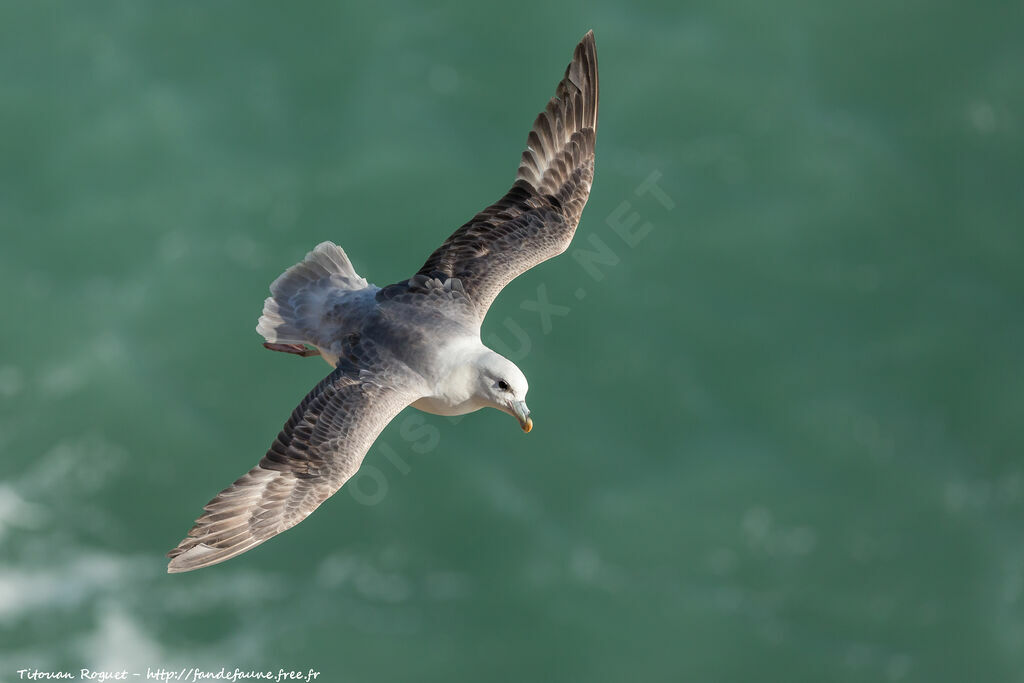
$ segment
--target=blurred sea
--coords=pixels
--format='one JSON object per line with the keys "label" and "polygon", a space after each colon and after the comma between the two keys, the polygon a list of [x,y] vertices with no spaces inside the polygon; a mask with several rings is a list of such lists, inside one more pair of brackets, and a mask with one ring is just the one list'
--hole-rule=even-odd
{"label": "blurred sea", "polygon": [[[1024,7],[1019,3],[592,2],[544,3],[150,3],[4,3],[0,12],[0,286],[5,294],[0,350],[0,681],[17,680],[17,670],[129,669],[319,669],[322,681],[853,681],[989,682],[1024,681],[1024,40]],[[322,362],[265,352],[254,329],[269,282],[322,239],[342,244],[360,273],[380,286],[409,276],[452,230],[509,188],[530,123],[552,93],[578,39],[595,29],[603,88],[595,186],[571,253],[537,268],[508,287],[492,309],[483,336],[525,369],[537,428],[526,437],[510,417],[489,410],[454,421],[407,410],[369,451],[364,474],[297,528],[222,566],[169,577],[164,559],[211,496],[258,461],[294,406],[328,370]],[[603,262],[587,266],[578,251],[603,251]]]}

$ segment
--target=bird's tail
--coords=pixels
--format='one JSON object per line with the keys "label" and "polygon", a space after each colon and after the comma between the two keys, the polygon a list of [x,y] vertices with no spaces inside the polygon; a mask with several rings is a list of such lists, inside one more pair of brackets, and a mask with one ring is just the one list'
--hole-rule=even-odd
{"label": "bird's tail", "polygon": [[263,311],[256,330],[270,343],[318,344],[319,331],[323,329],[323,317],[334,305],[333,299],[349,291],[361,290],[369,286],[368,282],[356,273],[343,249],[329,241],[320,244],[307,254],[302,261],[288,269],[270,285],[271,296],[265,300]]}

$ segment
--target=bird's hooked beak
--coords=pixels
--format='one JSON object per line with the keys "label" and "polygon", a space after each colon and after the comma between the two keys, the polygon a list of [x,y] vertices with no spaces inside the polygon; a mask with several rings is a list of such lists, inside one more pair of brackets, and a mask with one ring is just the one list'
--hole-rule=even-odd
{"label": "bird's hooked beak", "polygon": [[511,413],[517,418],[524,432],[529,433],[533,427],[533,422],[528,407],[524,401],[512,401],[510,404]]}

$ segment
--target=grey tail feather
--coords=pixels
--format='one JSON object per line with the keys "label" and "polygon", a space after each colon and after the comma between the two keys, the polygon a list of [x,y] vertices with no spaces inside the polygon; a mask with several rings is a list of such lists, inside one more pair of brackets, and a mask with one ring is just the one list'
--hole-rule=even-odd
{"label": "grey tail feather", "polygon": [[329,290],[359,290],[368,286],[368,282],[356,273],[349,259],[342,248],[326,240],[316,246],[302,261],[288,269],[270,285],[271,296],[265,300],[263,311],[256,330],[270,343],[307,343],[316,345],[315,335],[311,327],[315,328],[316,321],[308,319],[318,299],[322,304],[324,294]]}

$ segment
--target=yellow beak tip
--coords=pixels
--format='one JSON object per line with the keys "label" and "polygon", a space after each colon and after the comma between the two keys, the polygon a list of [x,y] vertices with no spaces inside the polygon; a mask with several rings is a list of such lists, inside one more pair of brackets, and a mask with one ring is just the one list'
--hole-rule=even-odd
{"label": "yellow beak tip", "polygon": [[533,422],[531,417],[527,417],[526,423],[522,425],[522,428],[525,433],[529,433],[533,427]]}

